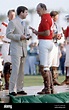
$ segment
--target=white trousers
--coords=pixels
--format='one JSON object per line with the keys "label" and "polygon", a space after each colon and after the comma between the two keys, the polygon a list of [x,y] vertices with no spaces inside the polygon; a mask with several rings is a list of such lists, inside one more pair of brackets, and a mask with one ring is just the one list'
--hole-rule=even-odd
{"label": "white trousers", "polygon": [[29,71],[29,56],[27,55],[24,67],[24,74],[30,75],[28,74],[30,74]]}
{"label": "white trousers", "polygon": [[10,92],[15,92],[22,91],[23,90],[24,78],[24,70],[25,58],[23,58],[15,56],[11,56],[12,66],[12,72],[10,77],[9,88],[9,92],[12,93]]}
{"label": "white trousers", "polygon": [[48,70],[49,70],[49,66],[50,60],[49,62],[50,58],[50,54],[53,47],[53,41],[51,40],[39,40],[39,53],[40,65],[42,65],[46,68],[43,69]]}
{"label": "white trousers", "polygon": [[2,49],[1,50],[4,62],[4,63],[7,62],[11,62],[11,56],[7,54],[9,54],[9,48],[10,44],[8,43],[4,43],[3,41]]}
{"label": "white trousers", "polygon": [[53,43],[53,48],[50,54],[50,68],[52,66],[59,67],[59,59],[60,51],[59,47],[57,43]]}

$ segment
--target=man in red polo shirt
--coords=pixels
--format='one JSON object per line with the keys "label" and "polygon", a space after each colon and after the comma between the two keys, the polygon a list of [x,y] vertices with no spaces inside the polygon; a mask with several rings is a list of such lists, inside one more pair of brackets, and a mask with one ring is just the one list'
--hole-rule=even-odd
{"label": "man in red polo shirt", "polygon": [[38,30],[37,32],[35,29],[31,28],[33,33],[37,35],[38,35],[39,43],[39,56],[40,62],[39,71],[40,71],[44,81],[44,89],[41,89],[43,90],[37,93],[38,94],[49,94],[54,93],[54,91],[52,79],[52,75],[50,71],[49,62],[49,58],[50,60],[49,56],[51,51],[53,47],[53,42],[52,38],[53,34],[52,27],[52,21],[51,17],[49,13],[47,13],[47,9],[45,4],[41,3],[38,4],[36,9],[38,14],[41,18],[41,19]]}

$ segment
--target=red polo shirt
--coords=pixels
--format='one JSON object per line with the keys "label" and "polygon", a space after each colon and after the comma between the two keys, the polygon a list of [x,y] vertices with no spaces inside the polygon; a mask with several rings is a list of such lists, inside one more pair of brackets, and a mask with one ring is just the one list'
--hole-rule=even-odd
{"label": "red polo shirt", "polygon": [[66,38],[69,37],[69,26],[68,26],[65,32],[65,36]]}
{"label": "red polo shirt", "polygon": [[41,17],[41,21],[39,25],[38,32],[42,32],[48,30],[50,30],[50,34],[51,35],[47,36],[38,35],[38,39],[46,39],[51,40],[52,39],[53,31],[51,30],[52,24],[52,19],[49,13],[45,13],[47,14],[43,14]]}

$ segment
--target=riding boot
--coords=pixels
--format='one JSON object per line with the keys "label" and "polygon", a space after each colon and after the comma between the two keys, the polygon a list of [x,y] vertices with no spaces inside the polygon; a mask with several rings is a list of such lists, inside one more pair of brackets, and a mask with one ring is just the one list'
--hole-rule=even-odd
{"label": "riding boot", "polygon": [[54,94],[55,93],[54,90],[53,80],[51,71],[49,72],[50,76],[50,81],[51,89],[51,93]]}
{"label": "riding boot", "polygon": [[60,85],[60,83],[58,81],[58,76],[57,67],[51,67],[52,76],[53,80],[53,85]]}
{"label": "riding boot", "polygon": [[69,85],[69,76],[67,76],[67,70],[68,68],[66,66],[66,75],[65,79],[61,84],[61,86],[65,84],[68,85]]}
{"label": "riding boot", "polygon": [[9,81],[10,75],[11,74],[7,73],[5,75],[4,73],[5,85],[5,89],[8,90],[9,88]]}
{"label": "riding boot", "polygon": [[9,80],[11,73],[12,68],[11,67],[11,63],[10,62],[6,62],[4,65],[4,71],[3,69],[5,83],[5,89],[8,90],[9,88]]}
{"label": "riding boot", "polygon": [[1,71],[0,73],[0,92],[2,90],[3,82],[1,76]]}
{"label": "riding boot", "polygon": [[66,85],[69,85],[69,76],[67,76],[67,78]]}
{"label": "riding boot", "polygon": [[49,71],[45,70],[44,71],[44,66],[41,65],[39,70],[40,70],[42,76],[44,81],[44,89],[43,87],[42,91],[41,91],[36,94],[51,94],[50,82],[50,78]]}
{"label": "riding boot", "polygon": [[47,70],[43,71],[45,72],[44,80],[45,90],[45,94],[51,94],[51,83],[50,78],[49,71],[45,71]]}

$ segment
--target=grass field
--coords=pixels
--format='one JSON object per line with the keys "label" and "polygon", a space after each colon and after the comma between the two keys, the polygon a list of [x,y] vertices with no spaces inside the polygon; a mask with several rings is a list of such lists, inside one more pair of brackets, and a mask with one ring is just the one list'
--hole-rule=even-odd
{"label": "grass field", "polygon": [[[24,79],[24,87],[27,86],[39,86],[43,85],[43,80],[41,75],[32,75],[28,76],[30,75],[26,76],[25,74]],[[65,78],[65,76],[58,76],[58,81],[61,83]]]}
{"label": "grass field", "polygon": [[[25,75],[24,78],[24,87],[33,86],[39,86],[43,85],[43,79],[41,75]],[[65,76],[58,76],[58,81],[61,83],[65,78]],[[4,78],[2,79],[3,81],[3,86],[4,84]]]}

